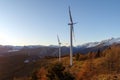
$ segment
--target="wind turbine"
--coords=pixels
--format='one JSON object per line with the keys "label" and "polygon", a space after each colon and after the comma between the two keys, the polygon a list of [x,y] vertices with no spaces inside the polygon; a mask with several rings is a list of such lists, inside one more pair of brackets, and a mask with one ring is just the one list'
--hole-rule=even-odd
{"label": "wind turbine", "polygon": [[73,25],[77,23],[75,23],[73,22],[71,13],[70,6],[69,7],[69,11],[70,23],[67,24],[70,25],[70,66],[74,65],[73,64],[73,58],[72,60],[73,56],[73,39],[74,33],[74,29]]}
{"label": "wind turbine", "polygon": [[61,60],[61,44],[58,34],[57,36],[59,48],[59,63]]}

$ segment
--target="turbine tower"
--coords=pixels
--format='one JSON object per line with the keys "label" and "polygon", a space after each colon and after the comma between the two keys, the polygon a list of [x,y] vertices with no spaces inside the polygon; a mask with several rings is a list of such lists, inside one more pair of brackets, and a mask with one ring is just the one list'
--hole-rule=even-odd
{"label": "turbine tower", "polygon": [[69,5],[69,11],[70,23],[67,24],[70,25],[70,66],[74,65],[73,64],[73,58],[72,60],[73,56],[73,38],[74,34],[73,36],[74,32],[74,28],[73,25],[77,23],[73,23],[71,12],[70,7]]}
{"label": "turbine tower", "polygon": [[61,44],[58,34],[57,36],[59,48],[59,63],[61,60]]}

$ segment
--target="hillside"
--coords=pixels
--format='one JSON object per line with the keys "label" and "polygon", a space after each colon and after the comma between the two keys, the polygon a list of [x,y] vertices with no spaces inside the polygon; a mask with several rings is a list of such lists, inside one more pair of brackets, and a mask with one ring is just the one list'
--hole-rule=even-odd
{"label": "hillside", "polygon": [[[120,46],[119,44],[115,44],[111,46],[102,51],[100,50],[99,50],[96,52],[90,52],[86,54],[82,54],[78,53],[73,57],[73,66],[70,67],[69,64],[69,55],[64,56],[61,61],[63,66],[65,67],[65,71],[63,72],[67,72],[69,73],[76,78],[74,79],[77,80],[110,80],[114,80],[114,78],[118,78],[115,80],[119,80],[120,79],[119,75],[120,75],[120,55]],[[13,55],[15,56],[0,57],[0,65],[2,65],[0,69],[0,80],[34,80],[33,77],[34,77],[38,78],[35,80],[46,80],[48,79],[46,75],[48,74],[48,71],[51,67],[52,66],[59,63],[58,60],[58,58],[51,57],[47,57],[42,59],[39,59],[39,58],[34,61],[29,61],[28,63],[24,63],[25,60],[29,58],[28,57],[27,55]],[[30,59],[30,56],[29,57]]]}
{"label": "hillside", "polygon": [[[74,47],[73,50],[74,50],[73,65],[71,68],[69,65],[69,47],[62,46],[62,64],[65,68],[65,70],[74,76],[76,80],[86,80],[86,76],[89,80],[93,80],[97,78],[98,80],[102,78],[108,78],[112,75],[117,75],[117,78],[120,73],[119,68],[120,70],[120,38],[112,38],[110,39],[101,41],[101,42],[88,43],[83,45]],[[23,46],[25,47],[19,46],[2,46],[1,44],[0,49],[0,80],[31,80],[33,75],[38,77],[41,76],[41,77],[44,76],[44,79],[42,80],[46,80],[47,78],[46,76],[49,68],[57,63],[59,63],[58,60],[57,55],[58,57],[58,47],[56,46]],[[42,73],[44,75],[41,75],[41,71]],[[84,53],[86,54],[83,54]]]}
{"label": "hillside", "polygon": [[[63,66],[65,66],[66,70],[72,74],[75,78],[75,80],[104,80],[102,79],[107,80],[118,80],[120,79],[119,74],[120,76],[120,64],[119,66],[120,62],[120,45],[113,45],[109,47],[103,51],[98,50],[98,52],[90,52],[87,54],[79,54],[79,59],[77,53],[74,57],[74,60],[73,65],[71,68],[69,65],[69,59],[68,55],[67,57],[63,57],[62,60]],[[52,64],[56,63],[58,60],[59,59],[53,60],[52,59],[48,61],[52,62]],[[47,73],[47,68],[45,68],[45,69]],[[41,69],[40,67],[40,71],[41,73]],[[38,77],[41,75],[37,75]],[[43,70],[44,65],[42,68]],[[43,78],[39,79],[42,80],[42,79]],[[39,74],[39,71],[38,72]]]}

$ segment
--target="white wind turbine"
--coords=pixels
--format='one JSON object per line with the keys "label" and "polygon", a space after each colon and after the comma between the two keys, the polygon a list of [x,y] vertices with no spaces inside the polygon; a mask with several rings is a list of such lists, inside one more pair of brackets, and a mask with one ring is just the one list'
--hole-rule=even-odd
{"label": "white wind turbine", "polygon": [[59,48],[59,63],[61,60],[61,44],[58,34],[57,36]]}
{"label": "white wind turbine", "polygon": [[77,23],[73,23],[71,12],[70,7],[69,5],[69,11],[70,23],[67,25],[70,25],[70,66],[74,65],[73,64],[73,58],[72,60],[73,56],[73,39],[74,33],[74,29],[73,25]]}

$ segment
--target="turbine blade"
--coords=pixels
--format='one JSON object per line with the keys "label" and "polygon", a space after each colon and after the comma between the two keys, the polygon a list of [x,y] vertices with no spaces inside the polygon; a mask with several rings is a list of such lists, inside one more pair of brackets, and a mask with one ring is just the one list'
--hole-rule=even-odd
{"label": "turbine blade", "polygon": [[76,42],[74,30],[74,27],[72,27],[72,34],[75,42]]}
{"label": "turbine blade", "polygon": [[78,22],[74,23],[72,24],[77,24]]}
{"label": "turbine blade", "polygon": [[69,10],[70,22],[73,23],[71,12],[70,7],[69,5]]}
{"label": "turbine blade", "polygon": [[60,44],[60,40],[58,35],[57,34],[58,44]]}

